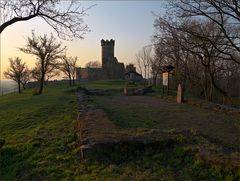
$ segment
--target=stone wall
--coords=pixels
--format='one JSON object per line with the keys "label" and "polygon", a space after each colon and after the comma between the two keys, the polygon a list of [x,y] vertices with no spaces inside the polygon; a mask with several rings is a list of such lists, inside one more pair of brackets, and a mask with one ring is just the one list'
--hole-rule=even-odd
{"label": "stone wall", "polygon": [[104,68],[103,66],[103,71],[104,73],[107,77],[107,79],[122,79],[124,78],[124,74],[125,70],[124,65],[123,63],[118,63],[114,64],[108,63],[110,64],[105,64]]}
{"label": "stone wall", "polygon": [[101,68],[78,68],[77,71],[77,80],[84,81],[88,81],[101,80],[106,79],[106,77]]}

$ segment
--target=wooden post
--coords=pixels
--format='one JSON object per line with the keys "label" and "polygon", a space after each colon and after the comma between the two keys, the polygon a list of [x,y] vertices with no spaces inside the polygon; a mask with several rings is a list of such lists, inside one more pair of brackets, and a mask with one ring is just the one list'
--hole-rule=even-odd
{"label": "wooden post", "polygon": [[167,77],[168,81],[167,88],[167,95],[169,95],[169,82],[170,84],[169,79],[169,73],[168,71]]}
{"label": "wooden post", "polygon": [[182,103],[183,101],[183,93],[182,89],[181,84],[178,85],[177,94],[177,103]]}

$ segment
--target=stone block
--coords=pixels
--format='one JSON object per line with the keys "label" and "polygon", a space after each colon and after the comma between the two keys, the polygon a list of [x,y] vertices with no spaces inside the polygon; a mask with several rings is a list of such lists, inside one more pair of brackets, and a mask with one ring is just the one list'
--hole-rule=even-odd
{"label": "stone block", "polygon": [[178,85],[177,94],[177,103],[182,103],[183,101],[183,93],[182,89],[181,84]]}

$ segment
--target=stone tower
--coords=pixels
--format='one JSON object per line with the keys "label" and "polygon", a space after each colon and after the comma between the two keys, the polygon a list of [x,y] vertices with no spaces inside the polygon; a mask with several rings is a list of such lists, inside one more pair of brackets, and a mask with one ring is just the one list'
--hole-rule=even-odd
{"label": "stone tower", "polygon": [[109,40],[103,40],[102,38],[101,42],[102,52],[102,69],[105,76],[109,79],[119,79],[124,77],[124,64],[122,63],[118,63],[118,61],[116,57],[114,55],[114,48],[115,42],[113,39]]}
{"label": "stone tower", "polygon": [[102,66],[103,68],[106,67],[107,64],[112,63],[116,63],[118,62],[114,61],[115,57],[114,56],[114,49],[115,41],[113,39],[109,40],[111,41],[107,40],[106,41],[102,39],[101,41],[102,51]]}

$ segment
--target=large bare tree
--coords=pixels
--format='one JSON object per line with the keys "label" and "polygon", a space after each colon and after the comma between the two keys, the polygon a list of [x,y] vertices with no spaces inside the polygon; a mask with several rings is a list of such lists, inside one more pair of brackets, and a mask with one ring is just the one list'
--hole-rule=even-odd
{"label": "large bare tree", "polygon": [[26,46],[24,48],[20,48],[21,51],[27,54],[35,55],[38,61],[36,65],[36,71],[38,75],[40,75],[39,81],[40,81],[39,91],[38,94],[41,94],[43,90],[44,82],[48,79],[48,75],[55,71],[55,70],[59,68],[59,61],[65,53],[66,47],[62,47],[61,43],[57,42],[56,38],[52,35],[49,38],[47,35],[41,36],[37,36],[33,33],[32,32],[32,37],[28,37]]}
{"label": "large bare tree", "polygon": [[151,63],[153,69],[152,74],[157,73],[159,60],[163,60],[163,64],[169,64],[175,66],[174,77],[176,86],[180,83],[190,92],[204,97],[209,100],[218,99],[218,101],[229,100],[230,96],[239,98],[240,86],[239,82],[240,60],[240,14],[240,4],[239,0],[234,0],[230,1],[226,0],[171,0],[170,7],[166,14],[156,14],[156,19],[154,24],[155,30],[153,38],[153,42],[155,50],[155,57]]}
{"label": "large bare tree", "polygon": [[60,38],[64,39],[83,38],[83,34],[89,31],[88,26],[84,22],[83,18],[86,14],[86,12],[90,7],[85,9],[81,6],[80,1],[74,0],[65,1],[57,0],[15,0],[11,1],[5,0],[0,0],[0,34],[9,26],[17,22],[30,20],[37,17],[41,18],[55,30]]}
{"label": "large bare tree", "polygon": [[[220,47],[219,44],[223,43],[220,38],[210,35],[217,35],[219,31],[215,29],[215,25],[210,21],[202,22],[197,21],[199,20],[179,20],[171,21],[175,18],[159,18],[155,21],[155,27],[159,31],[159,35],[163,36],[166,42],[165,47],[169,47],[170,51],[167,56],[175,67],[175,79],[177,80],[176,84],[180,83],[186,86],[187,80],[193,77],[193,75],[189,75],[189,67],[193,68],[192,64],[193,60],[190,58],[195,58],[199,62],[202,67],[202,75],[196,76],[199,72],[193,72],[195,77],[201,77],[201,80],[198,79],[198,84],[202,83],[202,88],[206,98],[211,100],[212,96],[213,88],[219,92],[226,97],[226,92],[217,84],[215,74],[215,70],[217,66],[216,61],[218,59],[222,59],[219,54],[219,51],[215,48],[217,45],[220,50],[223,46]],[[215,43],[214,47],[205,37],[211,37],[211,41]],[[160,38],[156,35],[157,39]]]}
{"label": "large bare tree", "polygon": [[76,69],[78,58],[79,57],[69,57],[65,56],[62,58],[62,62],[60,68],[60,69],[69,79],[69,85],[71,86],[73,85],[74,87],[75,83]]}
{"label": "large bare tree", "polygon": [[25,62],[21,62],[23,61],[18,57],[14,57],[16,58],[9,58],[10,64],[9,68],[4,72],[4,76],[8,79],[14,80],[18,85],[18,92],[21,93],[21,84],[24,83],[29,80],[28,78],[30,73],[28,68]]}
{"label": "large bare tree", "polygon": [[[221,32],[215,35],[213,34],[203,37],[209,41],[214,47],[217,50],[227,58],[233,61],[238,64],[240,64],[240,60],[238,58],[240,54],[240,30],[239,32],[240,26],[240,4],[239,0],[180,0],[174,1],[172,0],[172,6],[177,16],[181,18],[194,19],[199,21],[199,22],[207,20],[214,24],[215,28]],[[212,42],[211,39],[213,36],[218,38],[226,42],[223,44],[227,47],[225,50],[217,48],[220,46],[216,46],[216,42]],[[230,53],[229,50],[233,50]]]}

